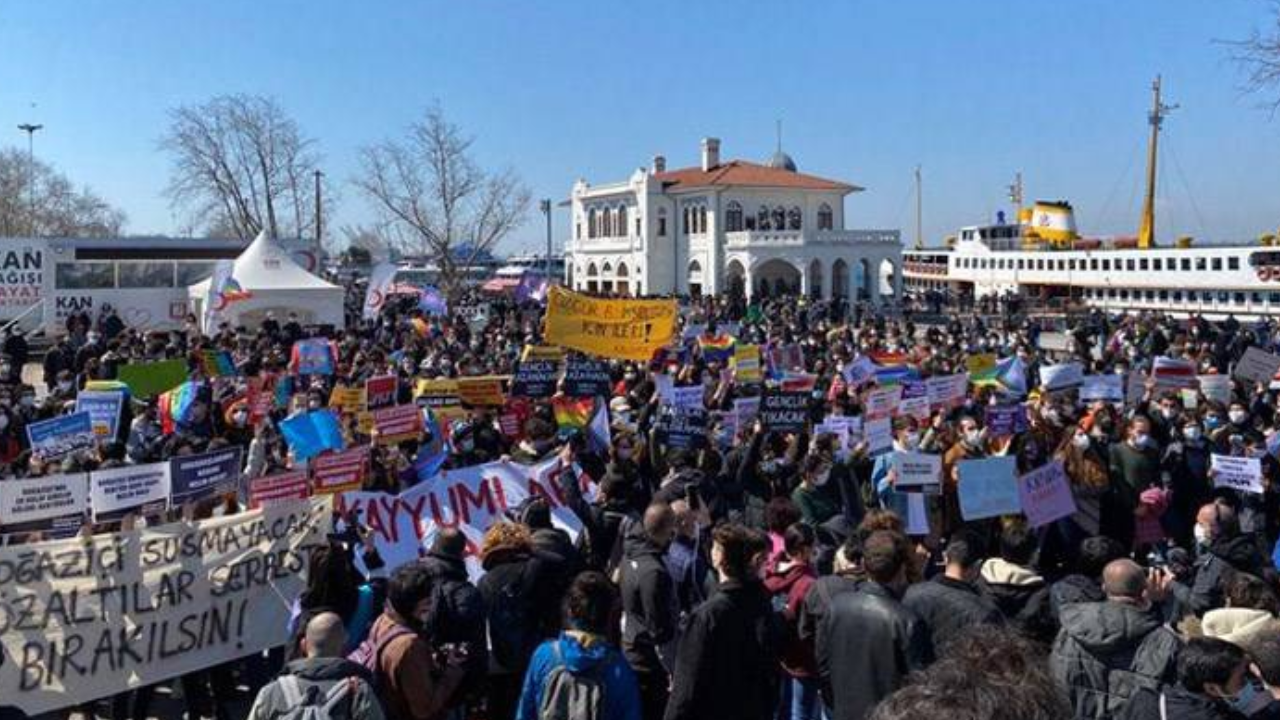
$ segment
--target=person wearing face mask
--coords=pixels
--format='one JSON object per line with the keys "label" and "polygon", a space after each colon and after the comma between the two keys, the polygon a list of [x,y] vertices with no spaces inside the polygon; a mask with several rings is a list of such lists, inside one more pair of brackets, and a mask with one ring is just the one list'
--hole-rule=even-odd
{"label": "person wearing face mask", "polygon": [[77,393],[73,374],[68,370],[63,370],[58,373],[56,384],[49,397],[54,403],[61,404],[74,400]]}
{"label": "person wearing face mask", "polygon": [[1108,470],[1110,478],[1109,492],[1103,497],[1101,524],[1102,534],[1115,538],[1127,546],[1132,545],[1134,534],[1134,512],[1138,504],[1139,491],[1160,482],[1160,452],[1151,438],[1149,420],[1144,416],[1136,416],[1130,420],[1126,428],[1125,442],[1111,445]]}
{"label": "person wearing face mask", "polygon": [[1193,416],[1187,416],[1174,440],[1166,449],[1162,464],[1162,471],[1167,473],[1172,494],[1170,509],[1165,518],[1165,526],[1178,545],[1185,548],[1195,547],[1192,532],[1194,515],[1199,508],[1212,499],[1212,485],[1208,478],[1212,448],[1200,423]]}
{"label": "person wearing face mask", "polygon": [[1256,703],[1254,712],[1247,713],[1251,720],[1280,720],[1280,621],[1269,624],[1266,631],[1252,635],[1242,643],[1251,661],[1250,671],[1261,686],[1263,697]]}
{"label": "person wearing face mask", "polygon": [[129,459],[135,463],[146,463],[158,459],[160,448],[165,439],[161,425],[159,421],[157,408],[154,402],[142,403],[142,410],[134,419],[131,424],[126,445]]}
{"label": "person wearing face mask", "polygon": [[958,439],[943,455],[942,461],[943,486],[942,491],[942,527],[938,529],[944,534],[952,533],[962,526],[963,520],[960,510],[958,493],[959,479],[959,463],[965,460],[980,459],[988,455],[985,431],[979,427],[977,420],[973,416],[963,415],[957,423]]}
{"label": "person wearing face mask", "polygon": [[1202,616],[1209,611],[1224,606],[1227,583],[1237,572],[1261,576],[1266,564],[1253,537],[1241,533],[1236,510],[1221,499],[1201,506],[1196,516],[1196,523],[1193,530],[1197,551],[1194,567],[1194,577],[1189,592],[1182,594],[1188,607],[1198,616]]}
{"label": "person wearing face mask", "polygon": [[1227,415],[1227,423],[1213,432],[1210,439],[1217,454],[1238,454],[1238,448],[1251,444],[1255,445],[1263,441],[1263,437],[1253,424],[1251,414],[1244,402],[1233,401],[1229,407]]}
{"label": "person wearing face mask", "polygon": [[801,640],[798,633],[798,621],[801,604],[818,576],[813,564],[816,557],[817,538],[812,525],[797,521],[784,532],[784,555],[765,570],[764,587],[772,595],[774,607],[781,607],[787,628],[787,644],[783,651],[781,661],[783,672],[782,705],[790,711],[784,715],[791,720],[816,720],[822,715],[817,691],[816,664],[812,643]]}
{"label": "person wearing face mask", "polygon": [[1250,671],[1250,662],[1243,649],[1231,643],[1212,638],[1193,638],[1180,650],[1176,665],[1176,684],[1160,688],[1144,688],[1136,692],[1117,716],[1117,720],[1243,720],[1245,713],[1265,692]]}
{"label": "person wearing face mask", "polygon": [[833,492],[835,488],[829,483],[832,467],[828,459],[815,452],[805,457],[801,470],[801,482],[791,494],[792,500],[800,510],[803,521],[815,527],[823,524],[840,512],[839,495]]}

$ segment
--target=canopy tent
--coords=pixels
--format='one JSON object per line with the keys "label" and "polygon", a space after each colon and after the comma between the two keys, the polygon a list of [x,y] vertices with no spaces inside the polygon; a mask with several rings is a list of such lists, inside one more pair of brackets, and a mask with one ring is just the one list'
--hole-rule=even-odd
{"label": "canopy tent", "polygon": [[[344,300],[345,290],[310,273],[291,258],[290,254],[264,233],[259,234],[254,240],[233,262],[229,282],[223,289],[233,288],[234,292],[220,293],[213,302],[220,304],[215,322],[227,322],[234,326],[254,327],[260,324],[268,312],[273,312],[282,322],[290,312],[296,313],[300,323],[327,325],[343,328],[345,324]],[[208,320],[205,304],[209,301],[212,277],[188,287],[189,304],[202,325]],[[215,329],[204,327],[206,333]]]}

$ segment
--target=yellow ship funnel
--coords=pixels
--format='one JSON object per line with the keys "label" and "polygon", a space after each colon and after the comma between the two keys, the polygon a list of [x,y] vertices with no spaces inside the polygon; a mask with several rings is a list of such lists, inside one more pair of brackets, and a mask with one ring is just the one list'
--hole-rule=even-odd
{"label": "yellow ship funnel", "polygon": [[1026,236],[1038,238],[1055,246],[1067,246],[1078,237],[1072,206],[1066,202],[1051,202],[1037,201],[1031,211],[1031,216],[1027,224]]}

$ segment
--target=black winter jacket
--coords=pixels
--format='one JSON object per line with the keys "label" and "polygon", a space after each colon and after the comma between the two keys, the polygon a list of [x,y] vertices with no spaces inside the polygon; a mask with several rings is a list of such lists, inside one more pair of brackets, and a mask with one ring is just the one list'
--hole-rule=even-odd
{"label": "black winter jacket", "polygon": [[1225,587],[1234,572],[1260,574],[1265,562],[1260,553],[1256,541],[1249,535],[1238,535],[1234,537],[1214,540],[1195,562],[1195,576],[1188,601],[1192,610],[1198,617],[1210,610],[1224,606]]}
{"label": "black winter jacket", "polygon": [[435,607],[427,634],[437,646],[446,643],[462,644],[468,652],[467,669],[468,681],[477,680],[484,675],[487,663],[486,617],[484,597],[478,588],[470,582],[464,560],[432,551],[417,562],[431,574],[436,601]]}
{"label": "black winter jacket", "polygon": [[1051,674],[1066,689],[1077,720],[1089,720],[1114,717],[1138,690],[1144,688],[1155,689],[1172,680],[1181,640],[1173,630],[1163,625],[1158,612],[1111,600],[1100,602],[1067,605],[1062,611],[1061,628],[1054,643],[1050,659]]}
{"label": "black winter jacket", "polygon": [[990,598],[986,597],[973,584],[940,575],[929,581],[910,586],[904,597],[903,604],[921,617],[929,631],[933,648],[940,649],[952,641],[964,630],[975,625],[996,625],[1004,623],[1003,616]]}
{"label": "black winter jacket", "polygon": [[817,634],[816,653],[823,694],[834,720],[863,720],[879,702],[903,685],[911,672],[922,669],[931,662],[933,653],[926,626],[917,614],[903,605],[893,590],[869,580],[856,591],[834,595]]}
{"label": "black winter jacket", "polygon": [[[1158,690],[1144,689],[1137,692],[1119,714],[1116,720],[1244,720],[1245,716],[1236,712],[1221,701],[1200,693],[1193,693],[1179,686],[1170,686],[1162,692]],[[1164,714],[1160,708],[1162,694],[1164,701]]]}
{"label": "black winter jacket", "polygon": [[722,583],[713,596],[691,613],[676,659],[672,693],[666,709],[665,720],[702,720],[706,718],[730,718],[746,720],[768,720],[773,717],[779,676],[777,660],[781,653],[783,629],[780,618],[773,612],[769,595],[760,582],[753,580],[748,582],[733,581]]}
{"label": "black winter jacket", "polygon": [[623,626],[622,645],[626,659],[637,673],[669,672],[674,661],[673,648],[679,621],[679,611],[674,582],[665,563],[665,551],[650,540],[640,524],[635,524],[630,533],[624,540],[624,559],[620,568],[621,580],[620,584],[623,612]]}

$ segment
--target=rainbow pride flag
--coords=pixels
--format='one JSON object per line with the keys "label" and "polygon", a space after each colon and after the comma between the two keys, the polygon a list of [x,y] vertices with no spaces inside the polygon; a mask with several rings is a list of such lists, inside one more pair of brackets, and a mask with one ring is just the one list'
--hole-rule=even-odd
{"label": "rainbow pride flag", "polygon": [[561,434],[567,434],[573,431],[581,431],[588,426],[592,418],[595,402],[595,397],[580,398],[554,397],[552,403],[555,419]]}
{"label": "rainbow pride flag", "polygon": [[705,334],[698,337],[697,342],[703,359],[707,362],[716,362],[725,363],[733,356],[736,344],[735,338],[727,333],[714,336]]}
{"label": "rainbow pride flag", "polygon": [[159,395],[157,405],[163,433],[167,435],[175,432],[178,423],[188,422],[191,418],[191,412],[197,399],[200,388],[200,383],[193,381],[187,381],[173,389]]}
{"label": "rainbow pride flag", "polygon": [[210,378],[228,376],[234,376],[239,374],[231,355],[229,351],[206,350],[201,353],[200,360],[201,370],[205,376]]}

